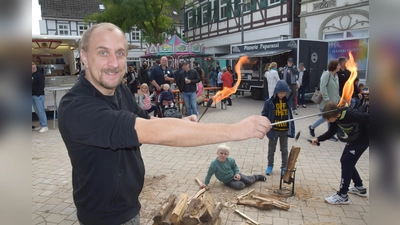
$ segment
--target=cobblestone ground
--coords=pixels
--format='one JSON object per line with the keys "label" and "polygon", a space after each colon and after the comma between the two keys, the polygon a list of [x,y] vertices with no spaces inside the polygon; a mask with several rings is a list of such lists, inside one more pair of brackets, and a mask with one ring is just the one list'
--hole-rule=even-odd
{"label": "cobblestone ground", "polygon": [[[274,190],[279,189],[280,177],[277,165],[271,176],[267,176],[267,182],[258,182],[240,192],[227,188],[213,177],[210,184],[210,192],[216,201],[221,201],[226,206],[221,213],[222,224],[246,224],[245,220],[235,213],[233,209],[238,209],[262,225],[271,224],[277,225],[298,224],[368,224],[369,218],[369,199],[350,194],[350,205],[335,206],[324,203],[324,197],[330,196],[338,190],[340,175],[340,157],[345,143],[328,141],[323,142],[320,147],[312,146],[305,140],[310,137],[307,127],[319,117],[313,117],[296,121],[296,131],[303,130],[298,143],[289,138],[289,149],[294,145],[302,148],[298,159],[295,186],[296,195],[285,199],[291,204],[291,208],[287,211],[276,209],[264,211],[245,206],[237,206],[235,202],[236,196],[252,189],[263,193],[274,194]],[[67,151],[57,128],[53,130],[53,121],[49,121],[49,131],[44,133],[32,132],[32,224],[49,225],[77,225],[76,209],[72,197],[71,167]],[[142,205],[141,216],[141,224],[152,224],[151,218],[155,211],[171,193],[178,195],[184,192],[193,195],[198,191],[198,185],[193,178],[197,177],[204,180],[209,164],[216,156],[216,145],[187,148],[170,147],[151,145],[143,145],[141,149],[146,168],[145,187],[140,197]],[[268,138],[226,143],[231,147],[230,156],[234,158],[243,174],[264,174],[267,162]],[[203,123],[234,123],[250,115],[260,115],[263,105],[263,101],[256,101],[247,96],[233,97],[233,106],[229,106],[227,110],[210,108],[202,119]],[[359,160],[357,167],[366,187],[369,188],[369,149]],[[306,108],[298,108],[298,117],[319,112],[315,104],[308,103]],[[327,124],[323,124],[315,130],[317,135],[322,134],[327,128]],[[279,146],[275,155],[275,164],[279,165],[281,161]],[[200,115],[204,110],[204,106],[199,106]],[[38,120],[32,123],[38,127]]]}

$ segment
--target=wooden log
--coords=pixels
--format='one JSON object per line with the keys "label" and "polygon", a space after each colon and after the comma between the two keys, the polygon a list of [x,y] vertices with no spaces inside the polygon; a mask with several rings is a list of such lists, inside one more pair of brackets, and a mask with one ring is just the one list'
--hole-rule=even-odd
{"label": "wooden log", "polygon": [[255,207],[262,210],[269,210],[274,208],[273,203],[272,201],[266,202],[268,201],[263,201],[251,199],[240,199],[242,200],[238,200],[237,203],[239,205],[246,205]]}
{"label": "wooden log", "polygon": [[175,208],[174,208],[170,217],[170,221],[175,225],[178,225],[187,207],[187,204],[188,194],[184,193],[182,193],[179,198],[179,200],[177,203]]}
{"label": "wooden log", "polygon": [[[203,184],[196,176],[195,178],[196,182],[200,185],[199,186]],[[207,186],[204,188],[207,190],[209,190],[209,187]]]}
{"label": "wooden log", "polygon": [[256,190],[253,189],[248,192],[237,197],[237,200],[239,200],[249,195]]}
{"label": "wooden log", "polygon": [[207,193],[204,193],[202,201],[203,204],[201,209],[200,210],[199,214],[201,222],[207,222],[211,221],[213,217],[212,216],[214,205],[215,204],[214,200],[210,194],[206,192]]}
{"label": "wooden log", "polygon": [[292,177],[293,173],[294,172],[289,172],[293,170],[294,170],[297,160],[298,156],[300,152],[300,147],[298,147],[292,146],[292,148],[289,155],[287,163],[286,170],[283,176],[283,179],[285,183],[291,184],[291,182],[292,182],[290,178]]}
{"label": "wooden log", "polygon": [[239,214],[240,215],[253,223],[253,224],[260,225],[258,222],[252,219],[243,213],[236,209],[235,212]]}
{"label": "wooden log", "polygon": [[[172,211],[172,209],[168,211],[168,212],[164,218],[160,223],[157,224],[159,225],[172,225],[171,220],[170,222],[170,217],[172,214],[173,209]],[[154,223],[153,225],[155,225]]]}
{"label": "wooden log", "polygon": [[220,218],[219,216],[221,211],[223,207],[223,204],[220,202],[218,202],[213,210],[211,223],[209,224],[213,225],[216,224],[217,221],[221,219]]}
{"label": "wooden log", "polygon": [[196,225],[200,223],[199,215],[199,211],[202,205],[202,203],[201,199],[195,198],[193,199],[192,199],[187,208],[182,218],[181,223],[187,225]]}
{"label": "wooden log", "polygon": [[290,204],[287,203],[282,201],[273,199],[260,197],[258,196],[252,195],[253,198],[268,202],[271,202],[272,201],[273,206],[286,210],[288,210],[290,208]]}
{"label": "wooden log", "polygon": [[171,194],[166,201],[165,201],[163,205],[158,212],[156,216],[154,216],[153,220],[155,223],[159,223],[163,220],[170,210],[174,204],[175,202],[176,196],[175,194]]}
{"label": "wooden log", "polygon": [[195,195],[189,198],[188,197],[187,204],[189,204],[191,200],[195,198],[199,198],[200,196],[206,192],[206,189],[200,189]]}

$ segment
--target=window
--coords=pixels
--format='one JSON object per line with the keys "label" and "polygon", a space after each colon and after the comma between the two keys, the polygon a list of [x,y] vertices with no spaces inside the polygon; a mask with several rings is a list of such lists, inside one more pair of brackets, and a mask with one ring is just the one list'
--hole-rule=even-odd
{"label": "window", "polygon": [[141,37],[141,33],[139,29],[136,27],[132,27],[131,34],[131,41],[140,41]]}
{"label": "window", "polygon": [[207,14],[208,12],[208,8],[207,4],[201,7],[202,15],[202,24],[207,24],[208,20]]}
{"label": "window", "polygon": [[88,25],[80,24],[78,24],[78,34],[81,35],[82,35],[84,31],[85,31],[90,27]]}
{"label": "window", "polygon": [[346,38],[361,37],[368,37],[369,35],[368,30],[352,30],[354,31],[349,31],[333,33],[324,33],[324,38],[325,40],[340,39]]}
{"label": "window", "polygon": [[227,17],[227,11],[226,13],[227,7],[227,0],[220,0],[220,19],[226,19]]}
{"label": "window", "polygon": [[[243,13],[250,12],[251,10],[251,0],[241,0],[241,3],[244,3],[243,7],[242,5],[243,9]],[[241,6],[239,6],[239,10],[241,10],[241,8],[240,8]]]}
{"label": "window", "polygon": [[69,32],[69,24],[58,24],[58,35],[62,35],[66,36],[70,35]]}
{"label": "window", "polygon": [[188,27],[189,29],[193,28],[193,21],[194,23],[193,18],[193,10],[191,11],[189,11],[187,15],[188,17]]}
{"label": "window", "polygon": [[339,39],[343,38],[343,34],[345,33],[341,32],[340,33],[336,33],[324,34],[324,38],[325,40],[334,39]]}
{"label": "window", "polygon": [[280,3],[280,0],[269,0],[269,5],[277,4]]}

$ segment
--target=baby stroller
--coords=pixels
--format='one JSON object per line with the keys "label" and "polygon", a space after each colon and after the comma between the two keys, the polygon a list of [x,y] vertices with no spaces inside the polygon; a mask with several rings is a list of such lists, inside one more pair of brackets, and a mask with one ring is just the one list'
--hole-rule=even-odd
{"label": "baby stroller", "polygon": [[162,118],[163,117],[169,117],[182,119],[182,115],[175,106],[170,106],[166,107],[163,105],[161,103],[158,99],[156,102],[158,109],[158,117]]}

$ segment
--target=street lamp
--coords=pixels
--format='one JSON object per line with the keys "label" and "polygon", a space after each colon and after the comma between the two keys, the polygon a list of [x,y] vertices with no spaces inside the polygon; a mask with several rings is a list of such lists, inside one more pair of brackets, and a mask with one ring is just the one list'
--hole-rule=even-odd
{"label": "street lamp", "polygon": [[244,44],[244,20],[243,11],[244,11],[243,9],[245,4],[244,2],[240,2],[238,5],[240,6],[241,22],[241,44]]}

